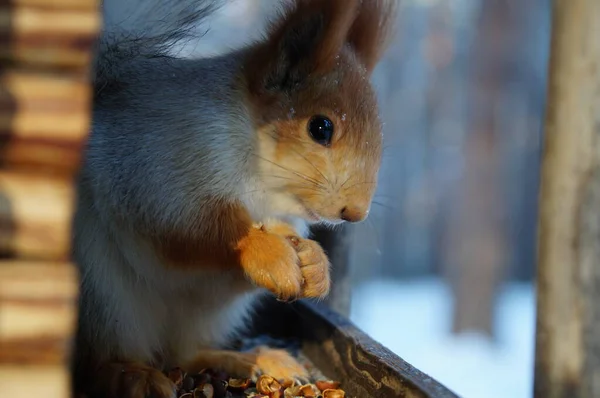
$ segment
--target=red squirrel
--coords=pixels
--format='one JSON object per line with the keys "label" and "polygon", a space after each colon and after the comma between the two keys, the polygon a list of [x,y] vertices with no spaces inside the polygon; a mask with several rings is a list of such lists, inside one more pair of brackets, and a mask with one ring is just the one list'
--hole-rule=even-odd
{"label": "red squirrel", "polygon": [[212,58],[186,59],[169,54],[170,45],[191,31],[193,25],[213,14],[224,0],[159,0],[178,22],[146,35],[106,28],[100,38],[94,66],[94,104],[91,133],[78,183],[78,203],[74,223],[74,255],[81,277],[79,324],[73,365],[75,389],[91,397],[175,397],[175,387],[162,371],[179,365],[189,372],[210,366],[241,377],[256,377],[263,372],[278,378],[305,377],[305,371],[287,352],[263,347],[253,352],[237,352],[224,349],[248,323],[256,300],[268,291],[282,300],[325,297],[330,289],[329,260],[319,244],[307,238],[307,226],[317,223],[359,222],[367,217],[377,180],[382,150],[382,127],[370,76],[387,46],[396,0],[296,0],[284,6],[263,39],[239,49]]}

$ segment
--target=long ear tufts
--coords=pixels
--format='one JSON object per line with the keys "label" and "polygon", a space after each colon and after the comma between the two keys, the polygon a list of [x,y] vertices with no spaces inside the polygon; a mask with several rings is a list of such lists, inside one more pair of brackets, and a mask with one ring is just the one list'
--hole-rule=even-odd
{"label": "long ear tufts", "polygon": [[360,0],[296,0],[291,4],[285,6],[276,21],[272,23],[268,31],[267,40],[257,54],[258,59],[253,62],[251,68],[253,73],[257,73],[266,86],[274,86],[294,84],[311,74],[326,73],[336,65],[337,57],[346,43],[350,29],[356,17]]}
{"label": "long ear tufts", "polygon": [[369,73],[371,73],[386,50],[393,35],[397,13],[397,4],[402,0],[362,0],[358,11],[358,15],[348,35],[348,43],[353,47],[355,52]]}

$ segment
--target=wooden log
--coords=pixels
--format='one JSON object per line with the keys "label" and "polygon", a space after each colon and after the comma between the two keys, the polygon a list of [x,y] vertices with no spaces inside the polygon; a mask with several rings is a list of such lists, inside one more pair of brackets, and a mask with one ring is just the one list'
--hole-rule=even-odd
{"label": "wooden log", "polygon": [[70,377],[68,370],[69,356],[69,347],[76,323],[77,275],[73,265],[65,263],[40,263],[11,261],[2,261],[0,265],[0,395],[13,398],[30,396],[69,397]]}
{"label": "wooden log", "polygon": [[96,9],[69,9],[21,6],[22,5],[0,7],[0,57],[13,63],[37,66],[75,69],[82,72],[89,66],[92,55],[90,50],[100,27],[100,18]]}
{"label": "wooden log", "polygon": [[20,398],[40,397],[49,398],[64,398],[71,397],[70,386],[70,377],[69,372],[65,366],[59,365],[31,366],[33,365],[7,366],[0,364],[0,391],[3,397]]}
{"label": "wooden log", "polygon": [[0,255],[30,259],[59,260],[63,262],[0,262],[0,396],[15,398],[34,396],[65,398],[71,396],[70,385],[69,359],[76,322],[77,274],[72,264],[64,262],[70,254],[70,232],[73,210],[73,175],[77,172],[89,127],[90,105],[89,69],[92,56],[92,45],[101,25],[98,0],[0,0],[0,162]]}
{"label": "wooden log", "polygon": [[0,252],[5,256],[32,259],[65,260],[70,257],[70,237],[71,219],[73,210],[74,188],[71,181],[60,178],[52,178],[48,176],[36,176],[0,171]]}
{"label": "wooden log", "polygon": [[0,6],[6,6],[21,7],[25,6],[32,7],[38,7],[46,9],[57,9],[84,10],[93,11],[98,9],[98,0],[0,0]]}
{"label": "wooden log", "polygon": [[71,178],[80,165],[81,155],[89,127],[90,99],[90,85],[83,79],[66,75],[46,74],[10,70],[0,75],[0,167],[11,169],[15,168],[44,173],[65,174]]}
{"label": "wooden log", "polygon": [[539,221],[537,328],[535,385],[535,396],[541,398],[590,398],[600,396],[600,121],[600,2],[596,0],[554,0],[553,28],[550,67],[549,90],[542,172]]}

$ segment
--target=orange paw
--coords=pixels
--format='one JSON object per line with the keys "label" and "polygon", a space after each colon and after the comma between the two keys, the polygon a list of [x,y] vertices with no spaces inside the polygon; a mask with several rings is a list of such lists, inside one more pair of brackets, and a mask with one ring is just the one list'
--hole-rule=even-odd
{"label": "orange paw", "polygon": [[324,297],[329,293],[330,285],[330,265],[329,260],[321,246],[317,242],[307,239],[291,238],[291,242],[297,251],[300,262],[300,268],[304,282],[302,286],[302,297],[309,298],[320,298]]}
{"label": "orange paw", "polygon": [[222,371],[234,377],[252,379],[255,383],[261,375],[267,375],[279,380],[298,380],[304,383],[308,381],[308,371],[291,355],[287,351],[280,349],[272,349],[264,346],[260,346],[249,352],[240,352],[225,350],[203,350],[199,351],[195,359],[187,364],[183,367],[188,373],[195,373],[205,369],[212,369]]}
{"label": "orange paw", "polygon": [[329,260],[322,248],[317,242],[307,239],[300,238],[292,227],[284,223],[274,223],[267,226],[256,226],[246,238],[238,245],[241,252],[241,262],[248,277],[258,285],[271,291],[280,299],[286,300],[298,298],[322,298],[328,294],[330,287],[330,265]]}
{"label": "orange paw", "polygon": [[251,351],[256,355],[255,364],[251,377],[255,380],[261,375],[267,375],[279,380],[299,380],[303,383],[307,382],[309,378],[309,374],[305,367],[298,362],[294,357],[285,350],[281,349],[274,349],[261,346]]}
{"label": "orange paw", "polygon": [[252,229],[248,236],[237,245],[240,252],[240,262],[248,278],[261,287],[265,288],[282,300],[288,300],[297,298],[301,295],[303,277],[299,265],[300,260],[296,251],[285,237],[268,231],[262,226],[257,226]]}

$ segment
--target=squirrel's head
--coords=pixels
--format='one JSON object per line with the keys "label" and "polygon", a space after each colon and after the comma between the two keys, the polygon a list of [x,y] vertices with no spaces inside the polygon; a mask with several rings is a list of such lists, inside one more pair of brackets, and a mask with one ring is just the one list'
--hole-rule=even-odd
{"label": "squirrel's head", "polygon": [[252,48],[243,67],[244,78],[248,85],[250,107],[257,127],[258,141],[256,159],[260,179],[266,187],[275,211],[313,221],[327,221],[335,223],[342,221],[358,222],[366,218],[376,186],[382,151],[382,130],[375,94],[370,82],[370,76],[386,46],[394,17],[394,0],[298,0],[293,7],[286,10],[270,30],[266,41]]}

